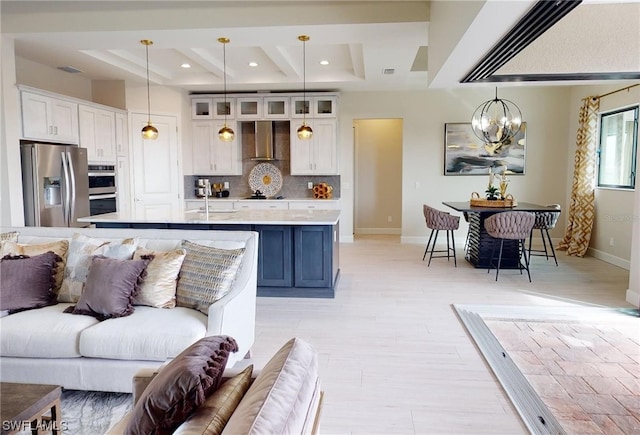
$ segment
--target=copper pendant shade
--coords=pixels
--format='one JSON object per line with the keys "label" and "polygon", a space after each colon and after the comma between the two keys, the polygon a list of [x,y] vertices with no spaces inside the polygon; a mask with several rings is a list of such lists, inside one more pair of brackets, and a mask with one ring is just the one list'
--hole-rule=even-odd
{"label": "copper pendant shade", "polygon": [[153,44],[152,40],[144,39],[139,42],[145,46],[146,56],[146,71],[147,91],[148,121],[146,126],[142,128],[141,133],[143,139],[154,140],[158,138],[158,132],[157,128],[153,126],[151,122],[150,111],[150,90],[149,67],[149,56],[148,52],[149,46]]}
{"label": "copper pendant shade", "polygon": [[[303,105],[306,106],[306,42],[310,39],[308,35],[298,35],[298,40],[302,41],[303,45]],[[302,140],[308,140],[312,138],[313,132],[312,128],[307,124],[306,119],[306,107],[303,110],[303,122],[301,126],[297,129],[297,137]]]}
{"label": "copper pendant shade", "polygon": [[233,141],[235,134],[233,130],[227,124],[227,97],[226,74],[226,46],[230,41],[230,39],[225,37],[220,37],[217,41],[223,44],[223,71],[224,93],[224,107],[225,112],[224,117],[224,126],[220,129],[218,133],[220,140],[225,142],[229,142]]}

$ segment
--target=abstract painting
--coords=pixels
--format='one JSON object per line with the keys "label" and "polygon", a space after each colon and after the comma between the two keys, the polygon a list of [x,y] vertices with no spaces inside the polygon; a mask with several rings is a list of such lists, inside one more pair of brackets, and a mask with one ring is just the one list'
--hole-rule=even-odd
{"label": "abstract painting", "polygon": [[445,136],[444,175],[487,175],[490,168],[493,173],[504,173],[521,175],[525,174],[526,125],[523,121],[520,131],[513,137],[499,144],[486,144],[473,134],[471,123],[445,123]]}

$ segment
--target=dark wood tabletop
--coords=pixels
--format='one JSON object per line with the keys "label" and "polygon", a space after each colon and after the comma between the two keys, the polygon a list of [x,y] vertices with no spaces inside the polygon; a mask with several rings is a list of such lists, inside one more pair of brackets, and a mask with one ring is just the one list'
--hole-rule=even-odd
{"label": "dark wood tabletop", "polygon": [[[0,418],[4,424],[12,421],[17,422],[29,421],[33,419],[46,407],[49,406],[61,396],[61,387],[54,385],[42,385],[32,384],[10,383],[1,382],[0,385]],[[2,433],[12,433],[10,429],[5,431],[3,426]]]}
{"label": "dark wood tabletop", "polygon": [[460,212],[475,212],[479,213],[486,212],[520,211],[530,212],[543,211],[557,211],[559,210],[551,206],[532,204],[533,203],[519,202],[515,207],[488,207],[470,206],[469,201],[463,202],[443,202],[444,205]]}

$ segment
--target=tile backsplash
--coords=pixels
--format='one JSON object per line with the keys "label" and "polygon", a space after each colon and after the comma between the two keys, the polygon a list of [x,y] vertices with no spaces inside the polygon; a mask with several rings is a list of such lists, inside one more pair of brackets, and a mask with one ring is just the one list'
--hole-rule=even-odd
{"label": "tile backsplash", "polygon": [[286,198],[313,198],[313,190],[308,189],[308,183],[318,184],[323,182],[333,186],[332,194],[334,199],[340,198],[340,175],[324,176],[291,176],[290,171],[290,125],[288,121],[275,122],[276,128],[274,139],[276,160],[267,162],[254,161],[250,159],[255,155],[254,138],[251,123],[239,123],[240,135],[242,141],[243,175],[233,176],[214,176],[205,174],[189,175],[184,177],[185,199],[192,199],[197,198],[196,191],[196,180],[200,178],[208,178],[212,184],[228,182],[229,186],[230,197],[240,198],[252,196],[253,192],[248,181],[251,170],[260,163],[270,163],[280,170],[283,179],[282,188],[275,196],[282,196]]}

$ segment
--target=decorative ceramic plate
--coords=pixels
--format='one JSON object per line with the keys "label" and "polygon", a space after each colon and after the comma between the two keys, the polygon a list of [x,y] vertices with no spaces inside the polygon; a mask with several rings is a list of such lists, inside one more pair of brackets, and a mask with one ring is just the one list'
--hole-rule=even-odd
{"label": "decorative ceramic plate", "polygon": [[253,191],[260,190],[263,195],[267,197],[271,197],[278,193],[282,187],[283,180],[281,171],[275,166],[269,163],[258,163],[250,172],[248,181],[250,187]]}

